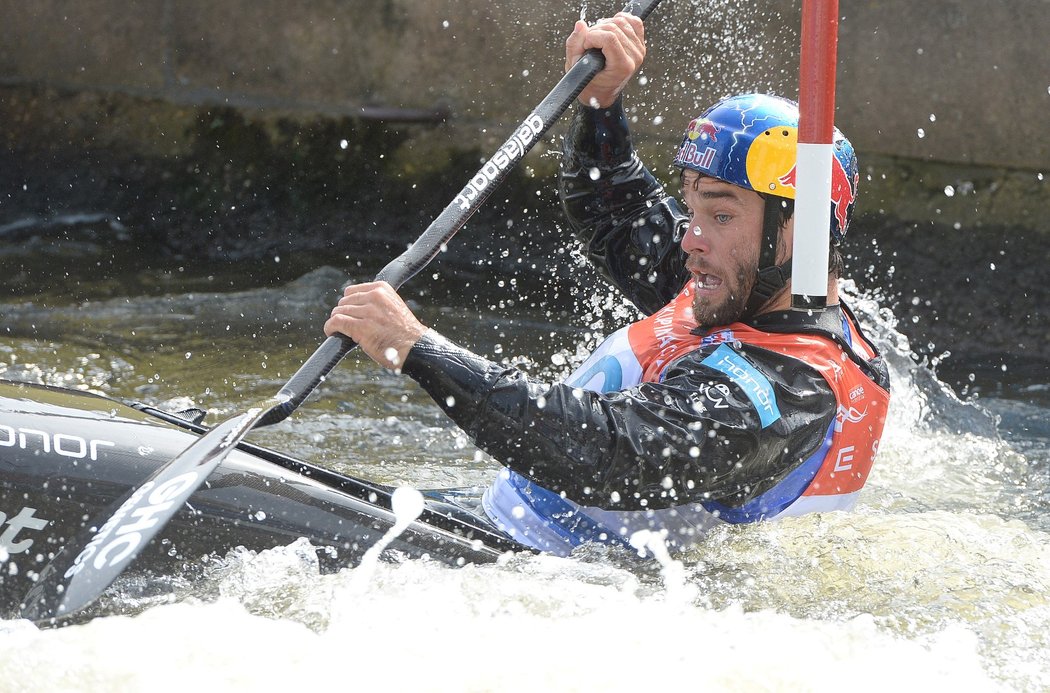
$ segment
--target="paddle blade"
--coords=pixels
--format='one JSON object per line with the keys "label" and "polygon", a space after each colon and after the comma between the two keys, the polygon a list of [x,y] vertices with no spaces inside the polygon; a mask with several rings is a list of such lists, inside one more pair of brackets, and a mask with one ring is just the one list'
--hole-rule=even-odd
{"label": "paddle blade", "polygon": [[[253,409],[221,422],[170,462],[160,468],[147,480],[112,505],[110,511],[98,517],[62,548],[45,568],[34,586],[27,594],[21,606],[21,617],[37,621],[54,621],[71,615],[92,603],[139,554],[178,511],[243,437],[272,406]],[[273,398],[274,406],[279,406],[285,399]]]}

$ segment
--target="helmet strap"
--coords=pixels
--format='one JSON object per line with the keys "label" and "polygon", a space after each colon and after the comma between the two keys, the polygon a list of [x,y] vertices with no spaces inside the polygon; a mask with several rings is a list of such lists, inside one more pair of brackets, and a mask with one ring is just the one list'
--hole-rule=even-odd
{"label": "helmet strap", "polygon": [[763,220],[763,230],[756,282],[746,304],[743,317],[748,318],[752,317],[778,293],[786,286],[791,276],[791,257],[780,265],[776,265],[776,253],[780,236],[780,213],[781,205],[780,198],[770,195],[764,195],[765,201]]}

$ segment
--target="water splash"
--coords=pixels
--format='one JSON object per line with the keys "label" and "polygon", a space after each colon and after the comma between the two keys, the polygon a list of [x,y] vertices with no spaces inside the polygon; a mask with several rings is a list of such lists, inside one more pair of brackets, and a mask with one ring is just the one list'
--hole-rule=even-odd
{"label": "water splash", "polygon": [[661,575],[663,579],[667,603],[683,605],[691,604],[697,599],[699,592],[695,586],[687,582],[685,568],[683,563],[671,557],[668,551],[666,540],[666,530],[659,531],[641,530],[632,534],[629,539],[630,546],[638,551],[639,556],[643,557],[648,555],[655,559],[661,567]]}
{"label": "water splash", "polygon": [[424,500],[422,494],[414,488],[402,486],[394,490],[391,496],[391,508],[395,516],[395,522],[379,540],[366,551],[354,573],[354,580],[350,587],[352,591],[359,592],[363,591],[370,581],[378,565],[381,554],[399,536],[421,515],[424,509]]}

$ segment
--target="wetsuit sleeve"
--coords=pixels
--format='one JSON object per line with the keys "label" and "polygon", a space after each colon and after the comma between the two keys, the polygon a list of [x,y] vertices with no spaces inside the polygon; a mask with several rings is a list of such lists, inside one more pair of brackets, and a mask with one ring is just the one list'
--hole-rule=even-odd
{"label": "wetsuit sleeve", "polygon": [[606,109],[594,109],[578,105],[564,142],[559,181],[559,192],[566,215],[575,235],[584,245],[587,257],[623,294],[647,315],[668,303],[681,289],[687,278],[683,254],[679,245],[686,217],[677,201],[667,195],[663,188],[641,162],[634,150],[621,100]]}
{"label": "wetsuit sleeve", "polygon": [[459,347],[431,330],[410,351],[403,371],[415,379],[478,446],[509,468],[578,503],[616,510],[656,509],[685,503],[713,500],[737,508],[775,485],[819,448],[835,415],[835,397],[819,373],[793,359],[762,350],[750,355],[768,377],[778,411],[776,418],[761,415],[748,391],[724,373],[703,364],[703,354],[690,354],[671,367],[662,383],[646,383],[623,391],[600,394],[560,384],[537,383],[517,369],[501,366]]}

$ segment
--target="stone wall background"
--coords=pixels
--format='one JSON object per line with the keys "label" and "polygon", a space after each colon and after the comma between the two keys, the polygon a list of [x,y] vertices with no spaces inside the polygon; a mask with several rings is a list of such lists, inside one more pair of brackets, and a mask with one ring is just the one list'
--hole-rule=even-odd
{"label": "stone wall background", "polygon": [[[446,114],[440,138],[445,145],[492,147],[553,84],[561,68],[561,42],[580,9],[576,3],[540,0],[526,4],[485,0],[315,0],[310,2],[167,0],[41,0],[31,3],[0,0],[0,17],[6,36],[0,47],[0,86],[45,86],[60,91],[126,95],[182,106],[229,106],[247,111],[427,121]],[[1040,172],[1050,163],[1050,55],[1042,46],[1050,28],[1050,4],[1045,0],[911,2],[907,0],[849,0],[841,4],[838,122],[862,153],[881,168],[885,157]],[[649,27],[652,48],[646,88],[633,90],[640,137],[665,145],[692,114],[722,94],[748,89],[797,94],[798,1],[668,0],[657,8]],[[980,200],[981,190],[942,173],[927,185],[960,183],[961,195],[939,200],[941,213],[972,218],[994,200]],[[997,193],[1005,202],[995,212],[1023,224],[1027,215],[1008,197],[1036,192],[1039,211],[1047,210],[1046,185],[1023,184],[1000,172]],[[151,133],[136,130],[113,133],[151,151],[178,152],[186,148],[185,132]],[[586,4],[589,19],[616,9],[620,4],[593,0]],[[896,190],[871,203],[893,208]]]}

